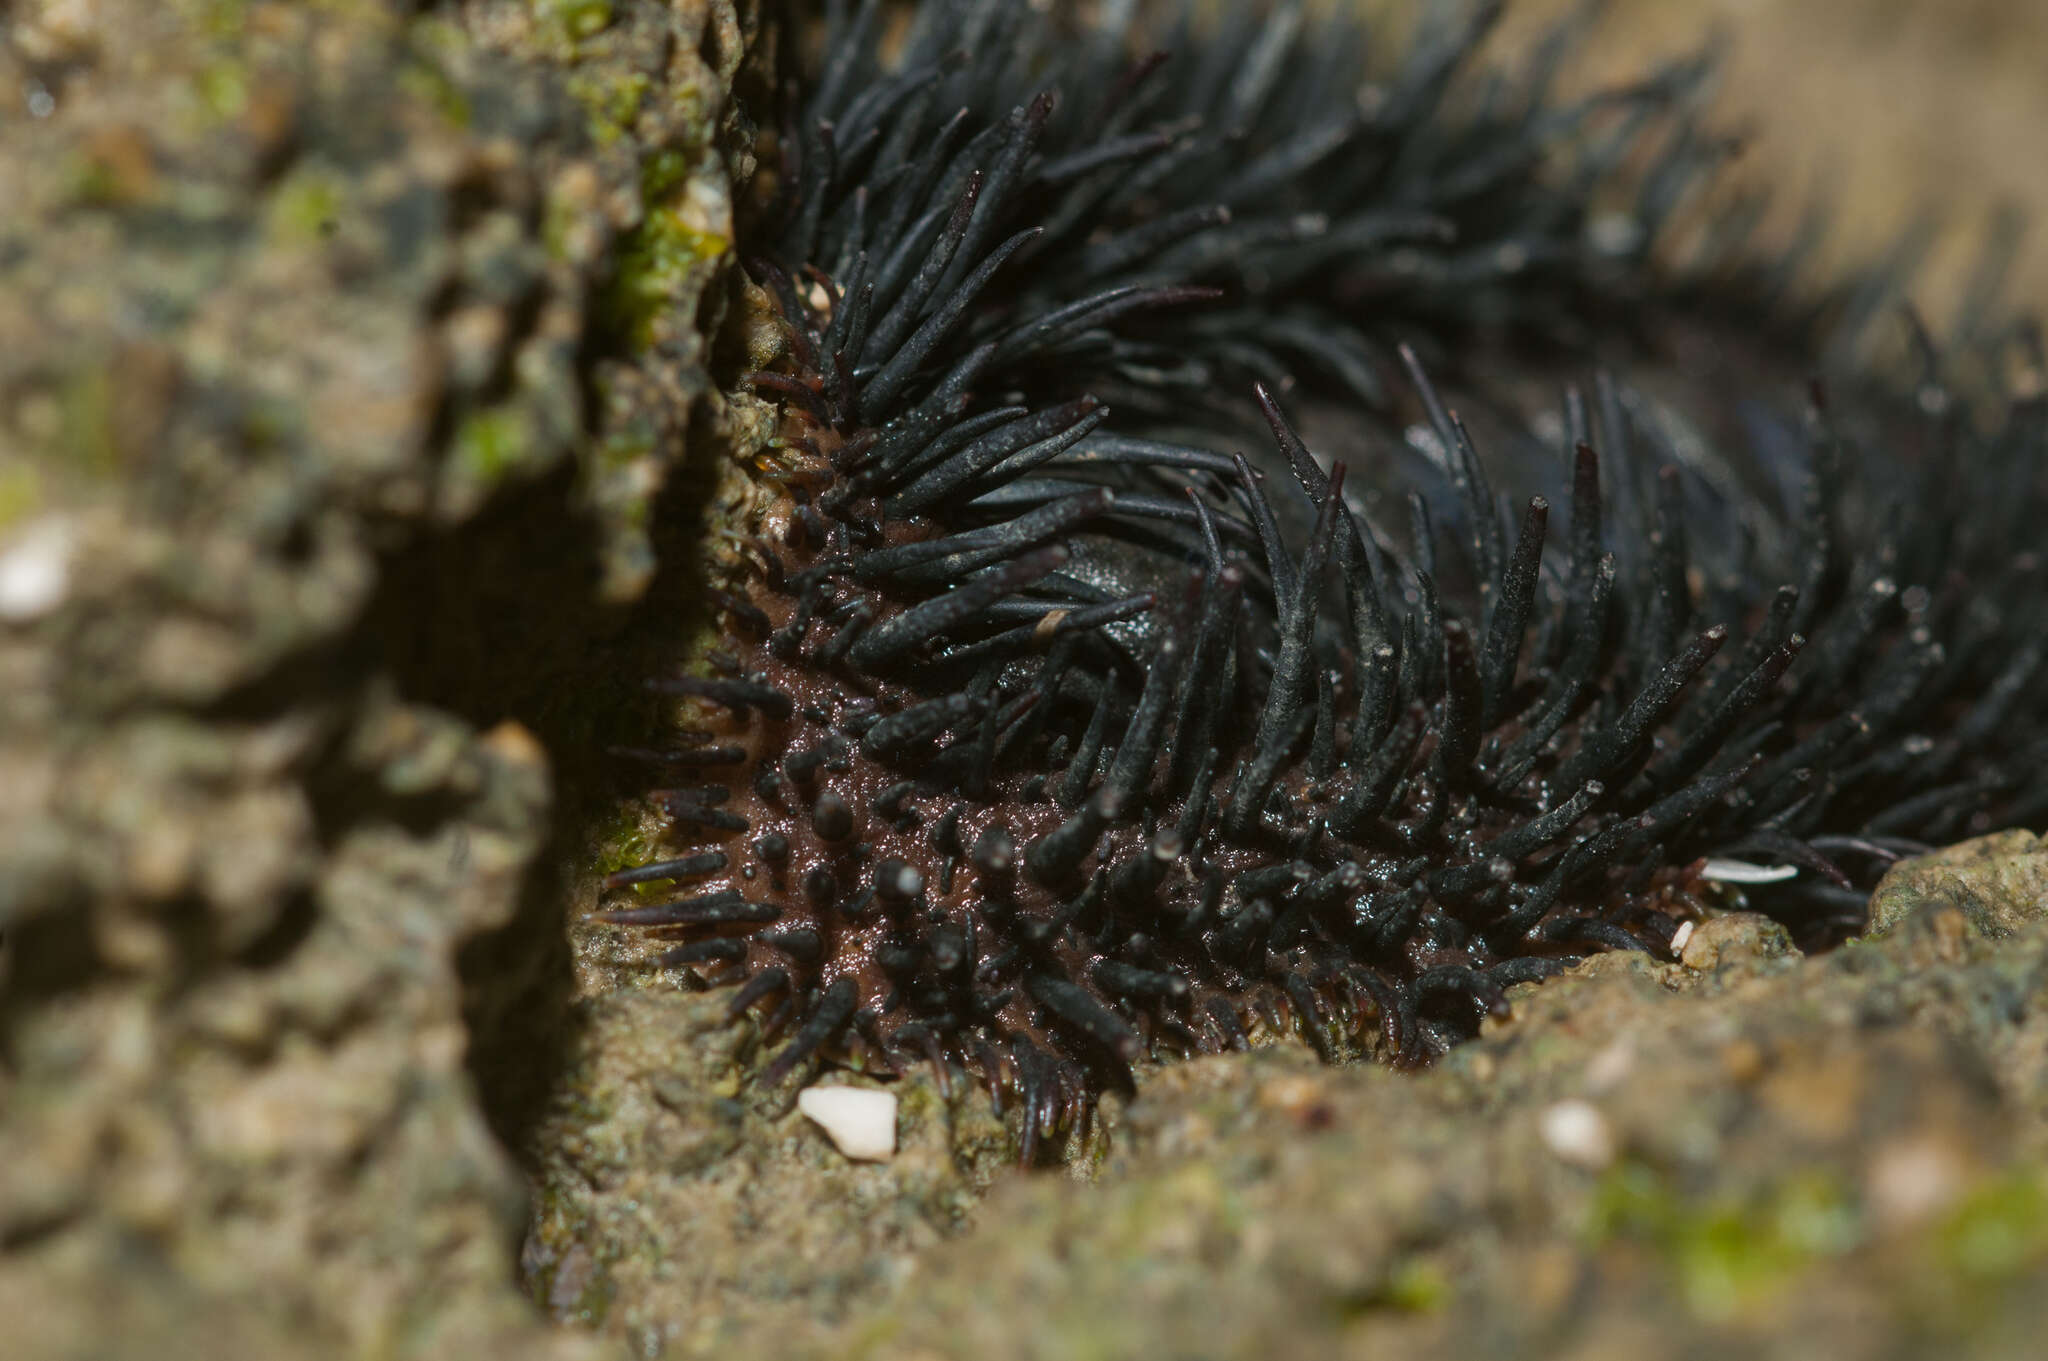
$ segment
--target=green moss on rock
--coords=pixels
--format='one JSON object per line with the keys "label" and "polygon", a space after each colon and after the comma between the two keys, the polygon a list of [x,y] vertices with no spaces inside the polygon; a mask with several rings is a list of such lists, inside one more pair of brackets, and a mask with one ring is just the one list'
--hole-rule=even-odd
{"label": "green moss on rock", "polygon": [[707,229],[691,210],[685,188],[651,204],[642,223],[619,243],[616,272],[605,299],[608,324],[637,348],[644,348],[656,340],[658,323],[689,304],[707,283],[710,271],[731,250],[731,240],[722,233]]}
{"label": "green moss on rock", "polygon": [[532,0],[532,9],[537,20],[573,43],[596,36],[614,22],[614,8],[611,0]]}
{"label": "green moss on rock", "polygon": [[1648,1244],[1673,1275],[1679,1292],[1696,1318],[1718,1320],[1796,1285],[1803,1269],[1817,1260],[1853,1251],[1863,1237],[1860,1213],[1853,1198],[1833,1174],[1818,1168],[1754,1190],[1713,1189],[1702,1195],[1688,1195],[1671,1175],[1641,1160],[1628,1159],[1605,1174],[1591,1202],[1588,1238],[1595,1248],[1623,1240]]}
{"label": "green moss on rock", "polygon": [[528,461],[534,449],[533,433],[522,410],[509,407],[494,407],[474,412],[463,419],[455,433],[454,448],[459,464],[473,477],[488,486],[496,483]]}
{"label": "green moss on rock", "polygon": [[571,75],[566,82],[566,90],[584,109],[589,117],[588,129],[593,141],[600,147],[610,147],[630,133],[651,88],[651,82],[640,72],[603,69],[581,69]]}

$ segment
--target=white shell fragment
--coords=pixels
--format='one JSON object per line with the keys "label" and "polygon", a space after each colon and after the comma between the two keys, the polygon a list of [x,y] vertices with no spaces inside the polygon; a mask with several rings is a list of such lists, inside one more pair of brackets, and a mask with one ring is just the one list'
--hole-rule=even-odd
{"label": "white shell fragment", "polygon": [[0,549],[0,619],[24,624],[48,613],[60,606],[68,592],[73,539],[69,525],[53,517],[29,524],[7,545]]}
{"label": "white shell fragment", "polygon": [[1605,1118],[1591,1103],[1581,1100],[1566,1100],[1554,1104],[1543,1111],[1539,1118],[1539,1130],[1544,1143],[1562,1162],[1590,1171],[1599,1171],[1611,1164],[1616,1152],[1613,1135]]}
{"label": "white shell fragment", "polygon": [[842,1086],[810,1086],[798,1093],[797,1110],[820,1126],[843,1155],[858,1161],[887,1161],[896,1151],[896,1096],[888,1091]]}
{"label": "white shell fragment", "polygon": [[1799,871],[1797,866],[1789,865],[1765,866],[1735,859],[1707,858],[1701,873],[1702,878],[1711,881],[1740,884],[1766,884],[1786,881],[1796,877]]}

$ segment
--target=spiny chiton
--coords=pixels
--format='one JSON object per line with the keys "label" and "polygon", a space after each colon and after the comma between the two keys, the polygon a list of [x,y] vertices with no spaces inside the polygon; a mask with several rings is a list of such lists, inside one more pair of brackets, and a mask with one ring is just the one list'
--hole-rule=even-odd
{"label": "spiny chiton", "polygon": [[[1714,856],[1797,868],[1757,900],[1811,939],[1860,925],[1861,883],[1919,844],[2048,816],[2048,714],[2038,528],[2048,507],[2038,346],[2023,327],[2002,340],[2037,386],[1978,411],[1947,396],[1932,360],[1917,403],[1859,393],[1838,411],[1818,385],[1797,417],[1678,374],[1745,439],[1711,441],[1620,376],[1565,388],[1547,421],[1516,413],[1500,374],[1532,352],[1658,362],[1656,326],[1729,331],[1736,287],[1692,313],[1647,254],[1711,159],[1682,113],[1697,67],[1573,104],[1548,97],[1565,31],[1522,81],[1472,92],[1460,78],[1496,7],[1432,9],[1389,66],[1365,28],[1288,5],[1239,7],[1206,26],[1188,9],[1153,54],[1126,4],[1082,25],[1002,0],[925,4],[883,55],[884,6],[830,7],[821,61],[780,137],[779,199],[749,267],[787,323],[786,363],[746,382],[783,408],[763,479],[774,492],[706,674],[660,680],[694,715],[656,751],[675,854],[610,876],[611,922],[668,936],[661,964],[698,969],[780,1038],[770,1082],[828,1055],[967,1068],[1022,1106],[1026,1160],[1148,1055],[1241,1048],[1258,1029],[1296,1027],[1320,1048],[1419,1063],[1472,1032],[1510,984],[1545,977],[1591,949],[1667,951]],[[1511,412],[1506,466],[1490,465],[1432,372]],[[1367,479],[1308,447],[1286,408],[1312,401],[1337,440],[1375,449]],[[1634,161],[1625,231],[1590,207]],[[1799,333],[1748,288],[1755,326]]]}

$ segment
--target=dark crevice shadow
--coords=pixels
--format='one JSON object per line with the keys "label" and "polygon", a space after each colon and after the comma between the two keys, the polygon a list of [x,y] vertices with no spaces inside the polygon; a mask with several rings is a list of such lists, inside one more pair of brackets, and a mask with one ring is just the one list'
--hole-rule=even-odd
{"label": "dark crevice shadow", "polygon": [[600,527],[580,506],[573,465],[531,483],[506,490],[463,527],[399,554],[386,564],[364,633],[377,646],[379,670],[393,678],[403,699],[454,713],[482,732],[509,720],[532,732],[546,750],[553,789],[547,834],[522,880],[509,922],[464,943],[456,956],[469,1046],[467,1060],[489,1126],[522,1163],[529,1160],[528,1140],[569,1052],[562,1030],[573,982],[562,910],[567,891],[556,873],[569,827],[591,803],[591,747],[604,744],[618,704],[612,655],[627,612],[593,608],[600,574]]}
{"label": "dark crevice shadow", "polygon": [[[524,486],[508,488],[466,525],[387,562],[366,633],[377,641],[379,671],[394,678],[403,698],[452,712],[482,732],[509,720],[524,726],[546,750],[552,788],[547,831],[522,878],[507,923],[464,942],[457,955],[470,1072],[491,1131],[530,1174],[540,1161],[539,1132],[567,1080],[580,1037],[569,915],[595,869],[594,856],[627,804],[647,790],[647,771],[611,755],[614,748],[644,746],[660,732],[666,708],[644,681],[678,666],[710,612],[701,554],[718,469],[732,452],[732,435],[715,392],[695,393],[683,430],[664,420],[679,391],[703,380],[686,370],[701,362],[721,388],[746,365],[742,271],[731,263],[705,285],[693,321],[704,348],[674,371],[675,356],[629,354],[602,321],[583,341],[577,367],[589,442],[622,432],[648,436],[666,465],[661,492],[646,514],[656,569],[647,589],[630,605],[600,605],[606,538],[574,463]],[[742,25],[748,48],[735,89],[757,117],[773,109],[777,85],[765,76],[757,29]],[[721,132],[729,156],[751,147],[753,125],[735,113]],[[625,391],[602,396],[599,370],[617,364]],[[649,384],[643,399],[630,396],[637,383]],[[637,412],[620,416],[619,397]]]}
{"label": "dark crevice shadow", "polygon": [[524,1166],[535,1165],[535,1133],[562,1081],[575,1044],[574,981],[567,916],[584,862],[623,804],[643,791],[646,773],[609,754],[617,746],[644,746],[659,727],[661,707],[644,680],[677,664],[707,606],[697,559],[713,472],[728,450],[723,430],[700,401],[659,503],[651,509],[658,570],[640,601],[630,607],[598,608],[601,528],[580,506],[573,468],[504,493],[465,527],[396,556],[387,564],[362,637],[376,641],[378,670],[394,679],[402,698],[454,713],[481,731],[510,720],[528,729],[546,750],[553,789],[547,833],[522,879],[510,920],[464,943],[456,956],[469,1044],[467,1060],[489,1127]]}

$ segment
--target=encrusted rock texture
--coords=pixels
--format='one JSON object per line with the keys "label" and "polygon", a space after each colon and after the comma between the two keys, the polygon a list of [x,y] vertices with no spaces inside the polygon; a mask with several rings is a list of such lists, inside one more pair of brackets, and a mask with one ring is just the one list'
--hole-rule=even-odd
{"label": "encrusted rock texture", "polygon": [[761,1089],[756,1031],[723,1023],[725,997],[674,990],[621,932],[584,925],[597,878],[646,839],[603,748],[643,736],[652,711],[634,682],[690,646],[695,558],[762,410],[716,390],[771,345],[729,260],[778,40],[755,4],[721,0],[334,0],[25,0],[0,13],[0,1145],[0,1353],[10,1357],[807,1355],[1039,1357],[1305,1355],[2026,1355],[2048,1320],[2048,850],[2017,832],[1899,865],[1878,892],[1869,939],[1813,960],[1738,910],[1697,931],[1677,965],[1610,956],[1514,997],[1514,1014],[1429,1074],[1326,1068],[1292,1048],[1155,1070],[1058,1174],[1013,1174],[1014,1133],[966,1083],[899,1082],[899,1153],[886,1164],[848,1163],[780,1090]]}
{"label": "encrusted rock texture", "polygon": [[1045,1358],[1078,1356],[1273,1356],[1870,1357],[2027,1355],[2048,1313],[2048,1198],[2043,1093],[2048,1090],[2048,928],[2036,866],[2030,924],[1995,942],[1978,933],[1955,893],[1987,894],[1982,878],[1921,896],[1886,938],[1803,959],[1767,919],[1733,912],[1700,929],[1677,965],[1609,955],[1515,999],[1514,1016],[1419,1080],[1368,1067],[1330,1070],[1289,1049],[1237,1063],[1197,1060],[1155,1076],[1128,1112],[1093,1186],[1042,1178],[1007,1182],[976,1210],[977,1231],[836,1328],[777,1343],[779,1355]]}
{"label": "encrusted rock texture", "polygon": [[578,1355],[598,1345],[544,1324],[514,1274],[529,1196],[483,1083],[512,994],[526,1013],[569,968],[542,854],[574,779],[569,753],[601,743],[609,637],[656,576],[647,526],[709,386],[706,345],[750,139],[728,98],[754,20],[729,3],[245,3],[241,0],[29,0],[0,20],[0,928],[0,1303],[9,1357]]}

